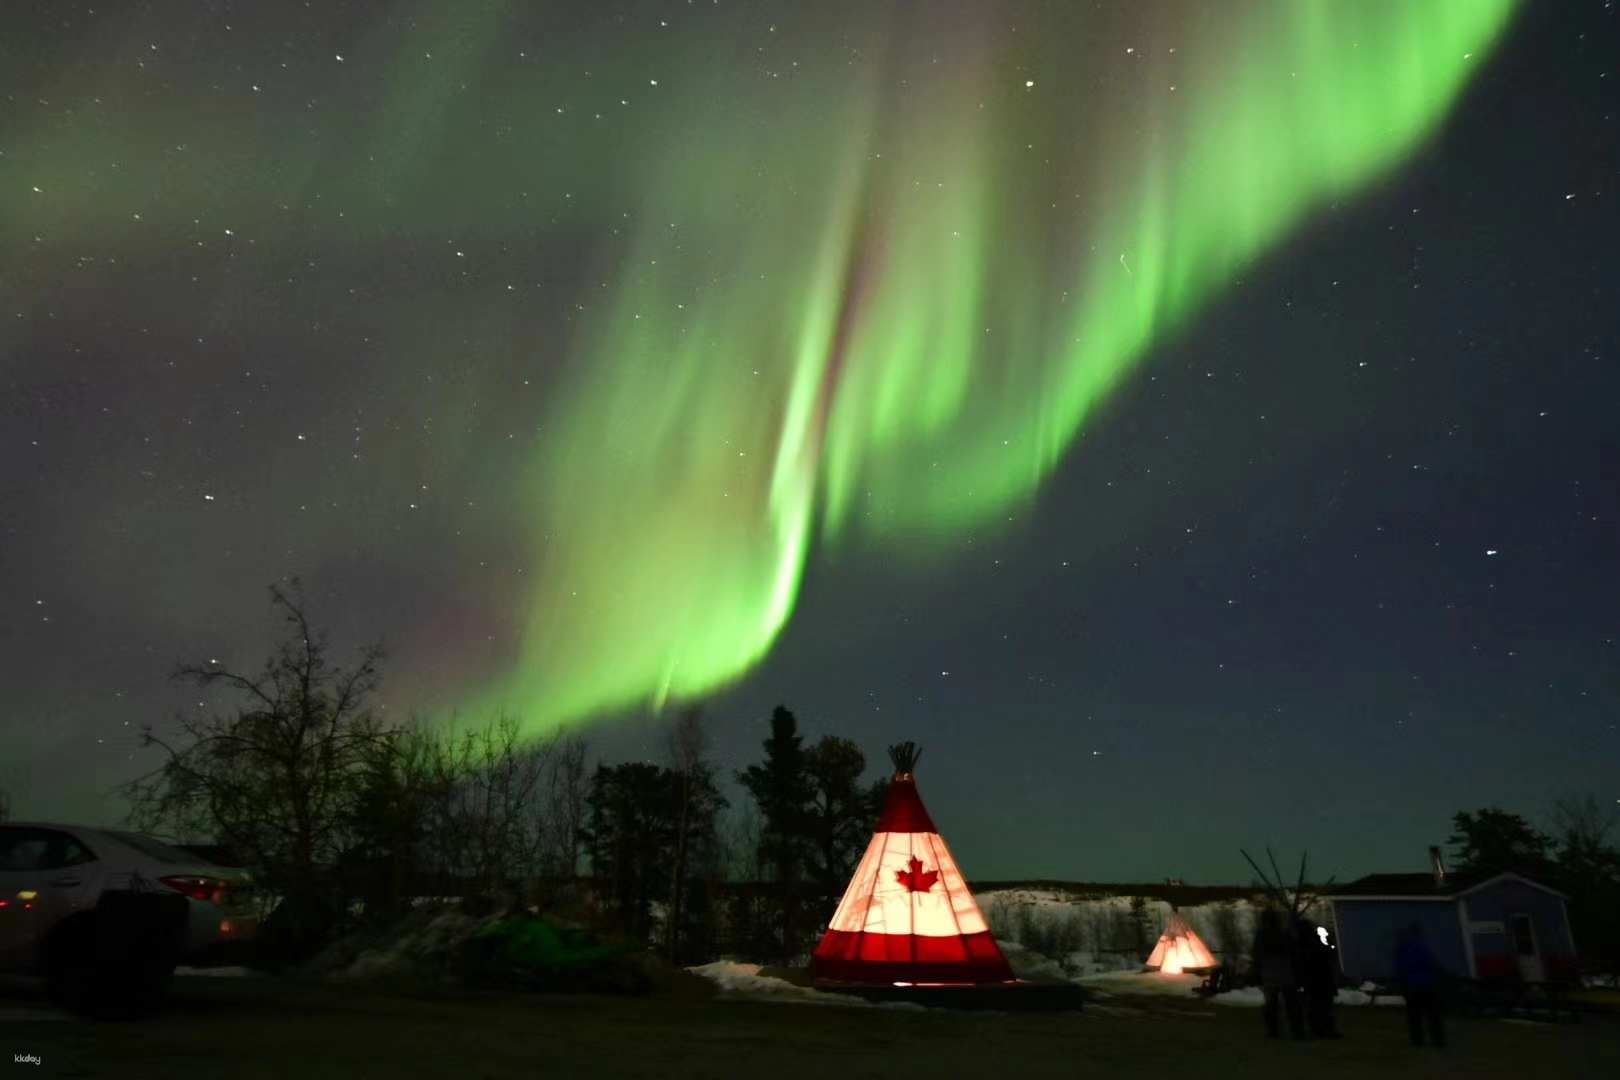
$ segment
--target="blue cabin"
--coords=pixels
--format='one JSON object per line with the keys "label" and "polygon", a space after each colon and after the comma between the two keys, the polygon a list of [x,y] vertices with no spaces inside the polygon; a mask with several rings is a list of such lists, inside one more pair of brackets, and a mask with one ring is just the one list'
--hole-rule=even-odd
{"label": "blue cabin", "polygon": [[1528,982],[1568,979],[1576,973],[1575,951],[1564,894],[1514,872],[1481,875],[1449,874],[1438,868],[1433,874],[1375,874],[1347,884],[1327,898],[1331,903],[1341,971],[1352,981],[1393,982],[1396,941],[1401,931],[1415,923],[1422,927],[1428,947],[1444,970],[1459,978],[1481,980],[1513,977]]}

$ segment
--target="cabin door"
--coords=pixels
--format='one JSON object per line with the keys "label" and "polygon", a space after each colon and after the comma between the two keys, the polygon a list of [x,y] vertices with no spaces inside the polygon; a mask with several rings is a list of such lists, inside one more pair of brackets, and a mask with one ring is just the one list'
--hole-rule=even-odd
{"label": "cabin door", "polygon": [[1544,982],[1544,969],[1538,947],[1533,923],[1530,917],[1524,914],[1515,914],[1508,917],[1508,928],[1521,978],[1526,982]]}

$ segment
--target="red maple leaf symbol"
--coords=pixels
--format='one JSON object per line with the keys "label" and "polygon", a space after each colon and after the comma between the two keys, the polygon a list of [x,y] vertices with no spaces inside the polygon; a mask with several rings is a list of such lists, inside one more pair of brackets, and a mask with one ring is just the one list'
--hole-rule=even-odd
{"label": "red maple leaf symbol", "polygon": [[923,863],[913,856],[909,861],[910,871],[900,870],[896,871],[897,880],[913,892],[928,892],[937,880],[939,875],[937,870],[923,871]]}

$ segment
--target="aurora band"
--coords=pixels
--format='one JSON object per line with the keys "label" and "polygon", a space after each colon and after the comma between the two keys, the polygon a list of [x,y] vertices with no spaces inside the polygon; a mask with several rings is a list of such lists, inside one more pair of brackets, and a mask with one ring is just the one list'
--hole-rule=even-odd
{"label": "aurora band", "polygon": [[1094,79],[1069,58],[1103,51],[1059,41],[1035,47],[1028,67],[1009,78],[1011,46],[1032,47],[991,24],[971,48],[929,38],[893,45],[863,78],[836,72],[767,124],[738,103],[678,132],[638,187],[637,234],[582,321],[524,496],[534,498],[540,570],[515,671],[489,694],[539,732],[597,712],[701,695],[734,680],[763,657],[794,609],[811,546],[860,533],[910,562],[965,530],[989,526],[1029,498],[1075,440],[1090,412],[1156,341],[1179,326],[1307,215],[1385,174],[1435,128],[1510,21],[1508,0],[1279,0],[1218,9],[1141,35],[1142,48],[1110,48]]}

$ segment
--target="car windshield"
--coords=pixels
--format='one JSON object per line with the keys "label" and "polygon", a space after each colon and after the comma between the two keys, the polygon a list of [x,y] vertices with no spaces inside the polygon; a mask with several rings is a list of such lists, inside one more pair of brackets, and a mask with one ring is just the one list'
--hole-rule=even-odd
{"label": "car windshield", "polygon": [[195,856],[150,837],[132,833],[111,831],[107,833],[120,842],[152,858],[168,863],[180,864],[191,863],[206,863],[208,860]]}

